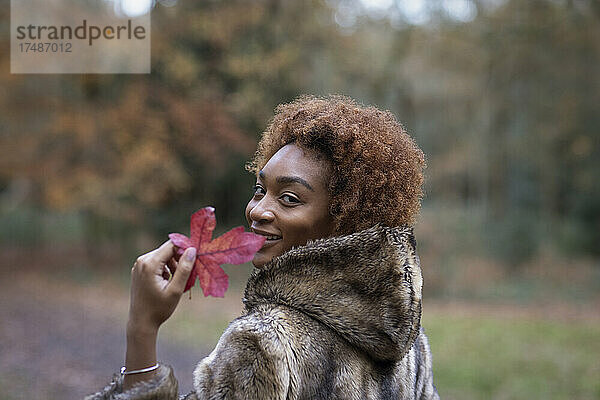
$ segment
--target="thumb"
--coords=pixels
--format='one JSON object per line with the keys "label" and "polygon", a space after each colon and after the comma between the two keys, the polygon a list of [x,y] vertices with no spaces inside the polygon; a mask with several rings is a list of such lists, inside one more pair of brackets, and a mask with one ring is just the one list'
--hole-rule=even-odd
{"label": "thumb", "polygon": [[186,284],[194,265],[196,258],[197,250],[193,247],[188,247],[185,251],[180,259],[172,280],[169,285],[169,289],[174,291],[181,295],[185,288]]}

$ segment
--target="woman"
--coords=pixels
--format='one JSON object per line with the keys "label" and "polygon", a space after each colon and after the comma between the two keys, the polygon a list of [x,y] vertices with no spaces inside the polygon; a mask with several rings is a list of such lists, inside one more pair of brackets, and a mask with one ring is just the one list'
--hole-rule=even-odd
{"label": "woman", "polygon": [[[431,368],[431,357],[426,337],[420,327],[421,301],[421,274],[411,227],[421,205],[424,155],[391,113],[359,105],[346,97],[333,96],[326,98],[302,97],[291,103],[279,106],[273,119],[263,135],[254,158],[247,168],[257,176],[254,193],[246,209],[246,217],[251,230],[268,238],[252,260],[256,268],[248,282],[244,297],[245,313],[229,325],[212,353],[198,364],[194,372],[194,390],[184,399],[438,399]],[[140,257],[132,269],[131,305],[127,333],[126,373],[89,399],[176,399],[178,390],[172,369],[165,365],[156,366],[156,338],[159,327],[173,312],[182,293],[195,256],[195,248],[187,249],[177,264],[173,243],[169,241],[154,251]],[[177,271],[169,282],[163,278],[164,266],[175,262]]]}

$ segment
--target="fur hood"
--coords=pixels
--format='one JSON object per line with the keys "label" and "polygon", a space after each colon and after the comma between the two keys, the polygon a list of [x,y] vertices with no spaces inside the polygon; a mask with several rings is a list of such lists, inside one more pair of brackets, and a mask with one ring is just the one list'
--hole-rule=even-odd
{"label": "fur hood", "polygon": [[422,279],[415,247],[416,243],[410,227],[389,228],[377,225],[371,228],[351,235],[317,240],[289,251],[273,260],[263,268],[255,270],[249,280],[243,300],[248,313],[258,305],[266,303],[283,305],[301,312],[317,320],[377,361],[394,361],[403,359],[419,333],[421,306]]}

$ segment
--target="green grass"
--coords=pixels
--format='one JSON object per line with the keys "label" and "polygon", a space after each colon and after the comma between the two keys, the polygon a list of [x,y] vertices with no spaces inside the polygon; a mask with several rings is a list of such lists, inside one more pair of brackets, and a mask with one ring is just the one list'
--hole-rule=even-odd
{"label": "green grass", "polygon": [[423,325],[429,338],[434,358],[435,383],[442,399],[570,399],[600,399],[600,324],[583,321],[567,322],[488,316],[454,316],[435,313],[423,316]]}

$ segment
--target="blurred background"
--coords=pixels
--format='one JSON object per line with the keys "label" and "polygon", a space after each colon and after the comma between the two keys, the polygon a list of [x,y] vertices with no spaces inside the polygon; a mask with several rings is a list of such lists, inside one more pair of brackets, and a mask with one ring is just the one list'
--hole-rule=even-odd
{"label": "blurred background", "polygon": [[[189,233],[189,215],[206,204],[216,207],[219,233],[245,223],[243,213],[254,179],[244,168],[276,105],[302,94],[340,93],[394,112],[427,155],[426,195],[416,232],[425,280],[423,322],[433,350],[435,381],[442,399],[599,399],[600,383],[600,167],[600,2],[593,0],[427,0],[177,1],[125,0],[121,6],[131,16],[152,12],[152,74],[144,75],[10,75],[9,0],[0,0],[0,88],[0,279],[0,397],[4,399],[76,399],[101,388],[123,363],[130,267],[137,256],[159,246],[170,232]],[[240,314],[242,293],[251,265],[225,267],[232,283],[224,299],[205,298],[197,286],[160,333],[159,358],[175,366],[182,393],[190,390],[194,363],[210,352],[229,321]]]}

